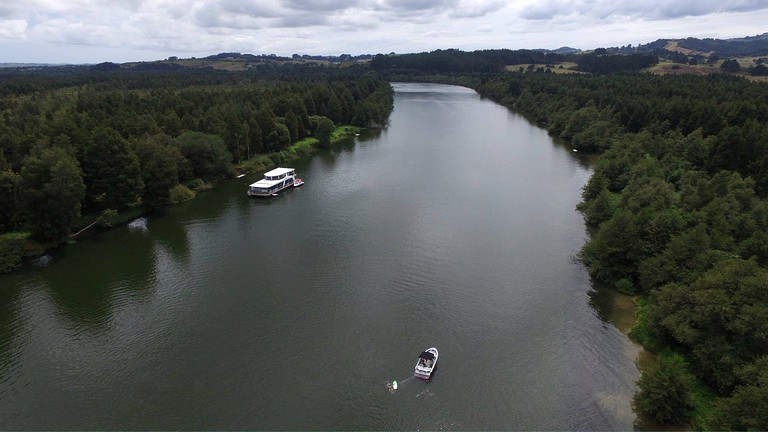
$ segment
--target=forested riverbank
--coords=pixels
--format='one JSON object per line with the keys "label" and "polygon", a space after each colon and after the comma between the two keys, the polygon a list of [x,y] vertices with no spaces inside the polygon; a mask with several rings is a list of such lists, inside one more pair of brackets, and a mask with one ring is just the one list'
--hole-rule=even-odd
{"label": "forested riverbank", "polygon": [[[467,86],[523,115],[580,151],[600,154],[593,176],[585,187],[579,207],[593,233],[580,254],[593,280],[637,296],[638,321],[631,334],[656,355],[657,361],[644,370],[635,407],[661,423],[690,423],[697,429],[768,429],[768,230],[768,86],[725,74],[668,76],[620,72],[638,67],[631,56],[579,56],[604,65],[601,74],[552,74],[553,67],[534,69],[533,64],[563,60],[548,54],[524,51],[503,53],[532,64],[529,68],[503,74],[487,66],[502,53],[465,53],[453,50],[389,59],[378,69],[396,79],[445,82]],[[436,68],[435,59],[449,57],[448,67]]]}
{"label": "forested riverbank", "polygon": [[287,69],[260,73],[235,73],[215,71],[135,72],[80,72],[62,75],[14,74],[4,77],[0,89],[0,146],[0,270],[6,271],[18,265],[28,237],[44,245],[55,245],[76,230],[97,221],[107,225],[124,214],[131,215],[188,199],[194,190],[233,175],[236,163],[244,169],[267,169],[314,144],[329,144],[336,126],[381,127],[392,110],[392,90],[388,83],[365,68],[325,68],[308,70]]}
{"label": "forested riverbank", "polygon": [[[658,362],[643,373],[636,406],[660,421],[678,423],[693,421],[696,428],[733,429],[765,429],[768,425],[768,272],[768,125],[768,87],[738,78],[714,75],[706,77],[634,75],[599,76],[577,75],[512,74],[483,79],[476,84],[477,91],[518,111],[582,151],[603,152],[583,193],[581,209],[594,232],[581,253],[593,279],[642,296],[640,319],[632,334],[658,355]],[[696,381],[705,383],[718,394],[715,401]]]}

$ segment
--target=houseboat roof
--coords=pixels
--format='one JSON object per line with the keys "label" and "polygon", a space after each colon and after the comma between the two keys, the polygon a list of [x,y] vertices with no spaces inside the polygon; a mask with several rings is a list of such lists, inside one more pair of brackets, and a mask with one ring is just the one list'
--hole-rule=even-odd
{"label": "houseboat roof", "polygon": [[288,173],[294,171],[294,168],[289,168],[279,167],[265,173],[264,172],[264,176],[271,176],[269,177],[275,176],[279,176],[279,175]]}

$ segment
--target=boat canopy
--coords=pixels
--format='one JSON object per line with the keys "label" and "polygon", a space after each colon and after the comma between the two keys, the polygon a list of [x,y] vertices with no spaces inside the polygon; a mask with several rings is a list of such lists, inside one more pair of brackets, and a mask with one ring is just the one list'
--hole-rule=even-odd
{"label": "boat canopy", "polygon": [[418,357],[424,359],[433,360],[434,358],[434,354],[430,352],[426,351],[425,351]]}
{"label": "boat canopy", "polygon": [[294,170],[293,168],[289,168],[279,167],[265,173],[264,174],[265,178],[270,178],[279,177],[286,174],[291,174]]}

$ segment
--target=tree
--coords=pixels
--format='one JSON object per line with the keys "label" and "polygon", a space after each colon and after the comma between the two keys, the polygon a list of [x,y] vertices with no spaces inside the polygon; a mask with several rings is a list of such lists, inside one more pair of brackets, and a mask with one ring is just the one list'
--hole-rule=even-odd
{"label": "tree", "polygon": [[99,127],[93,131],[84,151],[82,158],[89,203],[96,209],[102,210],[108,208],[121,210],[136,202],[140,196],[143,186],[141,178],[141,169],[137,156],[124,139],[113,128]]}
{"label": "tree", "polygon": [[736,388],[731,396],[717,401],[720,414],[714,421],[714,428],[721,430],[768,430],[768,356],[761,356],[754,362],[740,369],[737,373],[744,384]]}
{"label": "tree", "polygon": [[21,176],[9,169],[0,171],[0,233],[13,230],[19,221],[21,194]]}
{"label": "tree", "polygon": [[640,263],[640,285],[646,292],[671,282],[690,283],[699,275],[711,267],[716,259],[714,252],[710,247],[710,239],[706,232],[706,228],[703,224],[683,232],[671,238],[666,248],[662,253]]}
{"label": "tree", "polygon": [[331,92],[328,101],[327,107],[324,114],[334,122],[340,122],[344,120],[343,114],[343,110],[342,106],[341,101],[335,93]]}
{"label": "tree", "polygon": [[180,149],[183,156],[190,162],[192,171],[195,177],[208,180],[221,178],[230,176],[234,174],[234,170],[230,163],[232,156],[227,150],[221,138],[217,136],[203,133],[190,131],[183,134],[177,138],[180,144]]}
{"label": "tree", "polygon": [[601,192],[592,200],[579,206],[579,209],[583,211],[587,224],[591,226],[598,226],[603,222],[611,218],[613,214],[613,207],[611,197],[611,193],[604,187]]}
{"label": "tree", "polygon": [[741,67],[738,61],[734,59],[728,59],[730,60],[726,60],[721,64],[720,68],[725,71],[728,72],[734,73],[739,71]]}
{"label": "tree", "polygon": [[181,157],[179,150],[174,146],[171,138],[167,136],[159,136],[146,139],[137,144],[137,152],[142,168],[142,179],[144,183],[144,188],[142,198],[144,203],[152,209],[170,204],[170,190],[179,183],[178,166],[178,161]]}
{"label": "tree", "polygon": [[736,369],[747,364],[754,358],[765,353],[765,348],[768,344],[768,291],[764,289],[768,284],[768,272],[753,261],[732,258],[719,261],[690,284],[675,283],[666,285],[655,291],[650,315],[658,332],[690,350],[692,360],[701,374],[701,378],[721,392],[731,392],[737,383]]}
{"label": "tree", "polygon": [[85,196],[85,188],[82,171],[76,159],[65,151],[59,148],[49,148],[25,158],[21,172],[22,204],[25,216],[26,224],[34,237],[45,240],[61,240],[69,233],[73,223],[80,216],[81,202]]}
{"label": "tree", "polygon": [[674,354],[659,356],[657,362],[644,371],[638,383],[639,391],[635,396],[635,403],[640,411],[650,416],[657,422],[671,424],[680,424],[690,420],[693,412],[693,405],[691,395],[691,390],[693,378],[687,370],[687,365],[681,356]]}
{"label": "tree", "polygon": [[321,147],[326,147],[330,145],[331,136],[335,129],[335,125],[329,118],[325,117],[320,117],[318,120],[316,129],[315,134],[315,138],[318,139],[319,143]]}

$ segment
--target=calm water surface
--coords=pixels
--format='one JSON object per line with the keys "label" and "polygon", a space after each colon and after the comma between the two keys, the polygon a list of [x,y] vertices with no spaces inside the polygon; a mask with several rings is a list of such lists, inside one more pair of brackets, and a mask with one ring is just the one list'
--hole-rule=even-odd
{"label": "calm water surface", "polygon": [[[574,209],[591,171],[587,163],[522,118],[462,87],[396,83],[395,109],[388,129],[361,137],[294,165],[307,185],[267,200],[248,199],[244,191],[256,176],[234,180],[187,203],[59,249],[15,273],[0,277],[0,429],[631,429],[634,419],[630,401],[638,373],[634,362],[636,348],[602,313],[585,270],[574,257],[586,238],[583,219]],[[418,353],[432,345],[440,349],[438,367],[430,383],[410,379]],[[384,385],[393,378],[401,382],[398,392],[389,395]]]}

